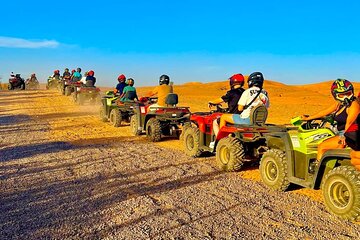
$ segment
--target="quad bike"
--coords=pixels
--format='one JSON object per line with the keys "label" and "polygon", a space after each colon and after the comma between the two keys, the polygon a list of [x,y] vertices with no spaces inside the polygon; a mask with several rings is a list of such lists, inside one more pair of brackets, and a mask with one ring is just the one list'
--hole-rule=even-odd
{"label": "quad bike", "polygon": [[94,86],[95,87],[88,87],[83,85],[79,87],[75,87],[74,90],[73,98],[74,102],[80,104],[78,105],[82,105],[86,103],[86,102],[90,102],[92,104],[96,104],[100,102],[100,89]]}
{"label": "quad bike", "polygon": [[178,102],[178,95],[171,93],[166,98],[165,102],[167,106],[163,107],[151,107],[151,104],[156,102],[157,98],[148,98],[146,97],[140,98],[140,102],[138,106],[135,110],[134,115],[131,116],[130,123],[131,130],[134,135],[139,135],[145,131],[147,137],[150,141],[157,142],[161,140],[163,136],[174,136],[179,137],[181,132],[181,127],[186,124],[190,122],[190,114],[189,107],[177,107],[176,105]]}
{"label": "quad bike", "polygon": [[[131,116],[134,115],[134,109],[138,108],[139,103],[138,103],[134,101],[127,101],[123,102],[119,100],[119,95],[117,95],[112,91],[108,91],[105,96],[103,96],[101,100],[102,104],[100,108],[100,118],[103,122],[107,122],[109,121],[112,126],[117,127],[121,126],[123,122],[130,123]],[[130,94],[133,94],[131,92],[127,92],[127,96],[128,98]]]}
{"label": "quad bike", "polygon": [[47,80],[46,90],[47,89],[56,89],[58,86],[58,81],[61,79],[57,79],[53,77],[49,76]]}
{"label": "quad bike", "polygon": [[82,84],[80,81],[76,81],[66,80],[65,79],[63,87],[63,91],[65,96],[70,96],[71,94],[71,93],[75,92],[76,88],[80,88]]}
{"label": "quad bike", "polygon": [[9,78],[8,90],[12,90],[17,89],[25,90],[25,83],[24,79],[20,77],[20,74],[16,74],[14,77],[13,74],[11,78]]}
{"label": "quad bike", "polygon": [[70,81],[70,76],[65,76],[64,78],[60,78],[60,80],[58,80],[57,89],[58,87],[59,92],[63,95],[65,95],[65,85],[66,85],[65,83]]}
{"label": "quad bike", "polygon": [[261,177],[264,183],[273,190],[284,191],[288,188],[290,184],[295,184],[303,187],[315,189],[321,188],[326,206],[330,212],[342,218],[352,220],[360,220],[360,172],[355,169],[350,162],[350,149],[336,149],[326,151],[318,163],[316,162],[317,150],[317,146],[322,142],[336,134],[329,123],[329,118],[320,119],[308,121],[302,121],[300,117],[292,119],[291,123],[296,127],[283,127],[282,131],[269,133],[266,137],[267,144],[269,149],[263,154],[260,164],[260,171]]}
{"label": "quad bike", "polygon": [[31,80],[28,78],[25,83],[26,83],[26,90],[36,90],[40,88],[40,85],[38,81],[36,80]]}
{"label": "quad bike", "polygon": [[[218,118],[224,113],[218,106],[217,111],[211,112],[205,112],[193,113],[191,117],[191,126],[185,127],[183,139],[185,152],[188,156],[198,157],[204,152],[216,153],[216,161],[219,168],[226,171],[239,171],[245,162],[255,162],[259,161],[263,153],[267,150],[265,135],[272,131],[276,131],[277,126],[270,124],[265,124],[267,116],[267,109],[261,105],[251,110],[250,125],[228,124],[220,129],[216,137],[213,133],[213,121]],[[211,141],[214,145],[210,145]]]}

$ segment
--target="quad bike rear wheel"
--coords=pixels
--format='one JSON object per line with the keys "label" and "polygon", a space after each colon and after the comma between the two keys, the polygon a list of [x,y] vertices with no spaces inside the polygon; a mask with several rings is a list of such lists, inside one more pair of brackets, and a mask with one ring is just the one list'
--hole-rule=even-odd
{"label": "quad bike rear wheel", "polygon": [[108,118],[107,118],[105,110],[103,106],[100,107],[99,115],[102,122],[107,122],[108,120]]}
{"label": "quad bike rear wheel", "polygon": [[117,108],[115,108],[110,111],[110,113],[109,120],[111,125],[115,127],[120,127],[121,125],[122,118],[121,113]]}
{"label": "quad bike rear wheel", "polygon": [[200,134],[199,128],[194,126],[192,127],[188,127],[184,130],[183,139],[185,153],[190,156],[194,157],[198,157],[200,156],[202,152],[199,148]]}
{"label": "quad bike rear wheel", "polygon": [[71,87],[67,87],[69,86],[65,87],[65,92],[64,90],[65,96],[70,96],[72,92]]}
{"label": "quad bike rear wheel", "polygon": [[140,135],[142,131],[140,130],[139,129],[139,123],[137,119],[137,116],[136,115],[132,115],[130,118],[130,125],[131,131],[134,136],[136,136]]}
{"label": "quad bike rear wheel", "polygon": [[287,167],[288,167],[285,154],[283,151],[276,149],[271,149],[264,153],[260,162],[260,166],[259,168],[261,177],[264,183],[270,188],[274,190],[281,191],[285,191],[289,187],[290,183],[288,179],[288,174]]}
{"label": "quad bike rear wheel", "polygon": [[243,164],[243,159],[245,154],[243,146],[241,142],[238,138],[230,137],[231,136],[221,139],[218,143],[216,149],[216,161],[218,166],[221,170],[230,171],[236,171],[240,170]]}
{"label": "quad bike rear wheel", "polygon": [[353,166],[340,166],[331,170],[324,178],[322,182],[322,188],[324,199],[325,204],[329,211],[334,214],[342,218],[347,219],[353,221],[360,221],[360,172],[356,170]]}
{"label": "quad bike rear wheel", "polygon": [[150,141],[157,142],[161,140],[161,132],[162,132],[161,128],[161,124],[159,120],[155,118],[150,118],[152,119],[149,119],[146,125],[146,133],[147,137]]}

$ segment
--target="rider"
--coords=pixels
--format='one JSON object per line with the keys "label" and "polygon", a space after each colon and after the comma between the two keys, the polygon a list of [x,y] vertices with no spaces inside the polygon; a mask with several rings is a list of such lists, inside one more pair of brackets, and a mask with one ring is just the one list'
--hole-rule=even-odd
{"label": "rider", "polygon": [[60,71],[58,70],[54,70],[54,73],[52,77],[53,78],[57,80],[61,79],[60,78]]}
{"label": "rider", "polygon": [[173,93],[173,87],[171,83],[170,85],[170,80],[169,76],[165,75],[161,75],[159,79],[159,86],[155,87],[149,94],[149,96],[152,96],[157,95],[158,99],[156,104],[153,104],[149,107],[161,107],[166,105],[165,102],[166,98],[169,93]]}
{"label": "rider", "polygon": [[263,85],[264,79],[263,74],[259,72],[255,72],[250,74],[248,78],[248,86],[249,88],[244,91],[240,98],[238,102],[238,110],[242,114],[223,114],[220,119],[220,129],[228,123],[237,124],[250,124],[250,113],[252,109],[258,105],[264,105],[267,109],[269,106],[269,98],[267,92],[263,89]]}
{"label": "rider", "polygon": [[[133,101],[135,99],[139,101],[139,100],[136,93],[136,89],[137,88],[133,87],[134,83],[134,79],[130,78],[127,80],[127,84],[129,84],[123,89],[123,93],[120,96],[120,101],[124,102],[125,101]],[[126,92],[127,94],[128,92],[132,92],[134,93],[130,96],[126,96]]]}
{"label": "rider", "polygon": [[88,87],[95,87],[96,79],[94,76],[94,71],[92,70],[88,71],[87,74],[85,84]]}
{"label": "rider", "polygon": [[357,99],[354,95],[354,88],[351,82],[345,79],[338,79],[333,82],[331,88],[331,92],[333,97],[336,101],[336,103],[333,103],[330,107],[311,116],[302,115],[302,119],[307,121],[320,118],[332,114],[334,117],[334,119],[337,123],[337,128],[339,132],[339,135],[334,136],[324,141],[318,145],[317,164],[322,157],[326,150],[333,149],[344,148],[347,146],[351,147],[355,151],[360,151],[360,132],[359,128],[360,124],[360,105],[359,101],[354,101]]}
{"label": "rider", "polygon": [[67,80],[71,78],[71,73],[70,73],[68,68],[65,68],[65,69],[62,76],[64,78],[62,79],[67,79]]}
{"label": "rider", "polygon": [[123,93],[123,90],[127,85],[125,81],[126,81],[126,79],[125,75],[122,74],[118,76],[118,82],[119,82],[116,86],[116,93],[120,95]]}
{"label": "rider", "polygon": [[26,83],[34,82],[32,83],[38,83],[38,81],[35,73],[32,73],[29,79],[27,79]]}
{"label": "rider", "polygon": [[82,77],[80,81],[85,85],[86,83],[86,79],[88,75],[88,71],[86,71]]}
{"label": "rider", "polygon": [[[209,108],[211,108],[211,106],[220,104],[226,102],[228,105],[228,113],[236,114],[240,114],[240,112],[238,109],[238,102],[241,96],[245,90],[243,89],[244,81],[244,77],[243,75],[239,73],[240,74],[235,74],[228,79],[230,84],[230,88],[231,88],[225,95],[219,98],[209,101]],[[215,119],[213,122],[213,131],[215,135],[216,136],[217,136],[219,129],[218,120],[220,119]]]}
{"label": "rider", "polygon": [[78,67],[77,69],[73,74],[71,78],[72,81],[75,82],[80,81],[82,77],[81,70],[82,69]]}

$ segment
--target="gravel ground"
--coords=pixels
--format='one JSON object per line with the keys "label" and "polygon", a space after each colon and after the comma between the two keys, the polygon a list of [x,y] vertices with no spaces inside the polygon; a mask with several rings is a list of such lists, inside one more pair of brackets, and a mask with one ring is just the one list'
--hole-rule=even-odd
{"label": "gravel ground", "polygon": [[[263,183],[240,177],[240,173],[227,173],[219,172],[214,163],[214,157],[195,159],[187,157],[182,151],[163,147],[144,141],[144,137],[132,137],[124,134],[113,140],[102,136],[94,140],[83,140],[80,129],[78,139],[73,138],[56,140],[53,135],[54,127],[54,118],[39,117],[33,112],[42,112],[34,107],[40,97],[47,105],[41,108],[61,114],[55,108],[69,99],[59,95],[55,100],[43,90],[14,96],[12,92],[0,92],[0,239],[360,239],[360,228],[358,224],[342,220],[328,213],[323,204],[303,195],[290,192],[281,193],[270,191]],[[96,119],[96,116],[85,117],[80,113],[83,124],[94,122],[105,125]],[[251,171],[254,167],[249,166],[243,171]],[[68,118],[68,124],[76,124]],[[33,101],[34,105],[29,106],[28,101]]]}

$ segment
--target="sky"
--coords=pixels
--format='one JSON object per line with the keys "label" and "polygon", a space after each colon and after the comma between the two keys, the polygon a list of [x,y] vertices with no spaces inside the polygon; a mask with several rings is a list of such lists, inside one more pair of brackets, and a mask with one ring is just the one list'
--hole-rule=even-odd
{"label": "sky", "polygon": [[223,81],[236,73],[247,75],[255,71],[261,71],[267,79],[293,85],[320,82],[338,78],[344,78],[354,81],[360,82],[360,19],[358,15],[360,8],[360,1],[288,0],[255,0],[251,1],[235,0],[228,1],[198,0],[170,0],[94,1],[25,1],[13,0],[1,2],[0,27],[0,76],[4,83],[8,78],[11,71],[21,73],[24,78],[34,72],[43,83],[56,68],[62,72],[67,66],[70,70],[80,67],[84,70],[94,70],[99,86],[114,86],[118,75],[122,74],[134,78],[136,86],[152,86],[157,84],[160,75],[167,74],[174,83]]}

